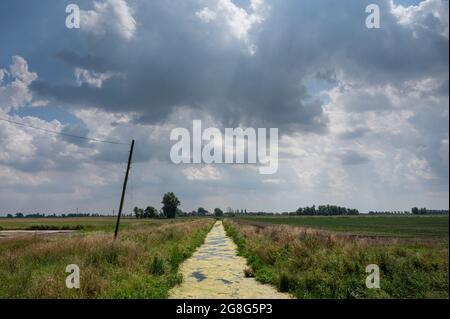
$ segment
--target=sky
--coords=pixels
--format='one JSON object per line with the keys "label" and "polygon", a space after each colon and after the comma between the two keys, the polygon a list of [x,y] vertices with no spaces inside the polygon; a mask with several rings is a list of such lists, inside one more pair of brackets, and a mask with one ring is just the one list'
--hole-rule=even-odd
{"label": "sky", "polygon": [[[211,211],[216,207],[253,211],[295,211],[298,207],[332,204],[358,209],[362,212],[388,210],[409,210],[414,206],[448,210],[449,204],[449,12],[448,0],[314,0],[225,0],[145,1],[141,0],[51,1],[3,0],[0,4],[0,118],[57,132],[126,143],[118,145],[78,139],[0,121],[0,214],[20,212],[66,213],[76,211],[110,213],[118,208],[130,141],[137,140],[125,204],[127,213],[135,206],[160,208],[163,193],[172,191],[179,197],[184,212],[203,207]],[[191,129],[193,120],[201,120],[204,127],[229,128],[279,128],[278,172],[262,176],[255,165],[208,164],[175,164],[170,159],[170,132],[177,127]],[[66,28],[66,5],[76,3],[81,10],[79,30]],[[366,6],[373,3],[380,7],[380,28],[366,28]]]}

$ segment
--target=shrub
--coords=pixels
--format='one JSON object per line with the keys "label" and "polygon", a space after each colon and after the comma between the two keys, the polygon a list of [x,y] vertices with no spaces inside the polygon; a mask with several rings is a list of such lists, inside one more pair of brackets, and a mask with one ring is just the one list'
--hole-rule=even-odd
{"label": "shrub", "polygon": [[26,227],[25,230],[36,230],[40,231],[51,230],[81,230],[85,228],[84,225],[72,225],[74,226],[68,225],[57,226],[55,225],[33,225]]}
{"label": "shrub", "polygon": [[164,260],[161,258],[157,256],[154,256],[150,264],[150,273],[154,275],[161,275],[165,273],[166,272]]}

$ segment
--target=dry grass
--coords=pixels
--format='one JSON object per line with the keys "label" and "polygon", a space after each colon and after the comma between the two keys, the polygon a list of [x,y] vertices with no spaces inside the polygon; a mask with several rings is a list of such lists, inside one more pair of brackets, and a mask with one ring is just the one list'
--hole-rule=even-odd
{"label": "dry grass", "polygon": [[[148,226],[144,224],[127,229],[122,232],[120,240],[112,241],[112,234],[99,232],[84,234],[73,234],[65,236],[41,236],[5,241],[0,244],[0,298],[103,298],[115,297],[122,298],[164,298],[172,286],[179,281],[177,274],[178,265],[201,244],[213,221],[208,219],[199,219],[192,221],[186,221]],[[69,264],[77,264],[81,271],[81,289],[67,289],[65,285],[65,267]],[[156,256],[162,260],[161,271],[157,274],[151,272],[151,264]]]}
{"label": "dry grass", "polygon": [[[249,264],[258,280],[276,285],[283,291],[289,291],[299,298],[448,298],[448,243],[425,242],[425,243],[400,241],[394,238],[367,237],[339,234],[327,231],[280,225],[253,225],[228,221],[225,223],[228,234],[233,237],[243,255],[247,257]],[[366,289],[365,284],[365,267],[370,264],[377,264],[381,271],[381,289]]]}

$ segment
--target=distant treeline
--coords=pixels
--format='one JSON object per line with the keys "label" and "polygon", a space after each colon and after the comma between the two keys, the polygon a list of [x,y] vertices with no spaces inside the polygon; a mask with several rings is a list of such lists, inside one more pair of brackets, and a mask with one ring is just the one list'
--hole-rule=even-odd
{"label": "distant treeline", "polygon": [[371,211],[367,214],[372,215],[409,215],[412,213],[409,211]]}
{"label": "distant treeline", "polygon": [[411,213],[415,215],[442,215],[449,214],[449,211],[447,210],[431,210],[424,208],[420,208],[414,207],[411,209]]}
{"label": "distant treeline", "polygon": [[370,211],[369,214],[372,215],[447,215],[449,214],[449,210],[429,210],[431,209],[413,207],[410,211]]}
{"label": "distant treeline", "polygon": [[[359,210],[333,205],[322,205],[316,206],[314,205],[310,207],[300,207],[294,212],[283,212],[279,213],[271,212],[249,212],[245,209],[237,209],[227,208],[225,213],[219,208],[215,208],[213,214],[202,207],[190,212],[185,212],[178,208],[175,208],[175,217],[216,216],[218,217],[223,216],[231,217],[238,216],[268,216],[272,215],[295,216],[328,216],[351,215],[359,215]],[[96,213],[70,213],[58,215],[56,214],[48,214],[38,213],[24,214],[19,212],[14,214],[7,214],[6,218],[63,218],[86,217],[106,217],[115,215],[107,215]],[[413,207],[410,211],[370,211],[368,215],[448,215],[450,210],[432,210],[424,208]],[[164,213],[163,209],[158,210],[151,206],[144,208],[135,207],[132,214],[123,214],[124,217],[149,218],[167,218],[167,214]]]}
{"label": "distant treeline", "polygon": [[296,214],[299,215],[321,215],[325,216],[338,215],[358,215],[359,211],[356,209],[347,208],[334,205],[320,205],[316,208],[314,205],[311,207],[306,207],[297,209]]}
{"label": "distant treeline", "polygon": [[247,212],[247,210],[236,210],[228,209],[224,216],[239,216],[243,215],[256,216],[278,215],[289,216],[323,216],[346,215],[358,215],[359,211],[356,209],[347,208],[334,205],[322,205],[316,206],[314,205],[310,207],[302,207],[298,208],[295,212],[284,212],[280,213],[268,212]]}

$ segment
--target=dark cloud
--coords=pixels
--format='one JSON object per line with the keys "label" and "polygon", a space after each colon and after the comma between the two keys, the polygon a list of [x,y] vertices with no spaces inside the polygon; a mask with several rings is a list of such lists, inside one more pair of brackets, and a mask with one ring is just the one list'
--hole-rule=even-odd
{"label": "dark cloud", "polygon": [[[104,82],[102,88],[95,88],[86,84],[70,86],[37,81],[31,88],[42,97],[53,99],[73,105],[85,105],[99,107],[109,111],[134,111],[141,114],[140,123],[156,123],[166,120],[175,107],[184,105],[209,112],[225,125],[238,125],[242,123],[249,125],[279,127],[288,130],[298,130],[324,132],[327,124],[320,101],[308,101],[308,93],[302,84],[303,69],[287,65],[285,61],[277,61],[259,49],[254,56],[250,55],[237,40],[225,42],[222,40],[228,31],[203,23],[195,16],[195,12],[201,9],[202,5],[188,4],[176,5],[165,2],[137,3],[136,20],[140,22],[136,38],[121,45],[129,48],[124,56],[109,52],[104,52],[102,48],[95,47],[94,54],[82,57],[79,53],[65,50],[59,53],[58,57],[71,65],[98,72],[109,71],[106,66],[111,65],[119,66],[118,71],[123,73],[124,77],[114,77]],[[119,47],[122,53],[125,47]],[[285,45],[279,49],[286,50]]]}
{"label": "dark cloud", "polygon": [[[229,41],[229,30],[211,23],[206,24],[196,18],[195,13],[208,4],[199,2],[171,3],[163,1],[134,3],[138,27],[135,37],[130,41],[120,41],[115,33],[107,33],[101,42],[112,43],[104,47],[88,36],[87,43],[93,53],[83,56],[72,50],[59,51],[58,57],[71,65],[98,72],[117,70],[125,75],[106,80],[100,89],[85,84],[71,86],[36,81],[31,88],[41,96],[74,105],[84,105],[102,108],[109,111],[133,111],[141,114],[139,123],[163,123],[176,107],[183,105],[209,112],[225,125],[241,124],[278,127],[285,131],[326,132],[327,122],[320,100],[308,101],[309,94],[302,84],[307,77],[317,75],[335,82],[335,69],[343,70],[348,77],[362,81],[395,85],[406,80],[440,74],[448,62],[448,40],[423,28],[416,32],[417,40],[409,28],[400,25],[391,13],[388,1],[380,1],[382,29],[370,30],[365,27],[365,8],[371,1],[357,1],[343,2],[333,1],[293,1],[269,2],[271,9],[264,23],[255,27],[249,35],[256,47],[256,55],[250,55],[238,40]],[[389,107],[388,101],[367,96],[366,103],[357,107],[362,110]],[[437,21],[426,18],[422,23],[434,30]]]}
{"label": "dark cloud", "polygon": [[62,50],[56,54],[56,57],[67,64],[74,67],[78,67],[84,69],[92,70],[98,72],[105,72],[110,71],[116,68],[118,66],[115,66],[103,57],[101,57],[90,54],[82,56],[77,53],[73,51],[66,50]]}
{"label": "dark cloud", "polygon": [[[223,21],[202,22],[195,13],[207,6],[214,10],[214,1],[128,1],[133,9],[137,27],[132,37],[124,38],[113,19],[102,19],[101,32],[97,34],[81,30],[56,29],[46,40],[52,43],[50,56],[60,63],[42,65],[39,58],[29,59],[30,70],[38,72],[39,78],[30,85],[34,99],[47,99],[67,108],[86,123],[86,127],[67,125],[62,131],[84,136],[93,135],[121,141],[136,139],[133,174],[140,204],[159,203],[163,191],[175,191],[189,209],[204,203],[244,206],[248,203],[268,209],[291,209],[299,204],[298,190],[313,204],[326,198],[341,201],[343,195],[351,199],[351,205],[366,208],[382,204],[388,209],[405,206],[448,205],[448,189],[448,35],[448,26],[443,9],[440,18],[425,9],[403,21],[392,13],[389,0],[307,1],[267,1],[271,8],[263,23],[255,25],[238,40]],[[64,188],[66,197],[55,199],[66,205],[77,205],[81,200],[85,205],[111,207],[111,201],[120,191],[129,146],[85,143],[67,138],[26,134],[20,156],[15,156],[7,142],[14,140],[9,132],[0,132],[1,144],[0,169],[13,170],[3,174],[15,184],[14,173],[34,173],[51,179],[41,189],[53,193],[59,181],[72,183]],[[250,167],[215,166],[220,177],[212,180],[190,179],[182,172],[185,167],[172,164],[168,159],[171,144],[168,138],[171,127],[190,127],[194,118],[200,118],[212,126],[278,127],[282,136],[280,143],[280,172],[266,180]],[[381,29],[371,31],[365,27],[366,5],[374,2],[381,6]],[[29,203],[46,207],[49,201],[38,197],[36,189],[23,188],[27,195],[34,194]],[[248,10],[249,0],[235,0],[235,4]],[[84,70],[82,76],[69,78],[76,67]],[[84,11],[93,7],[91,1],[83,1],[81,6]],[[354,198],[354,189],[361,190],[361,197]],[[423,204],[418,203],[418,194],[423,194]],[[44,51],[36,47],[36,57]],[[67,73],[56,70],[62,66]],[[442,6],[448,10],[448,0]],[[389,196],[390,201],[379,201]]]}
{"label": "dark cloud", "polygon": [[370,158],[366,155],[356,151],[352,150],[347,150],[343,151],[339,154],[337,156],[343,165],[358,165],[366,163],[370,161]]}

